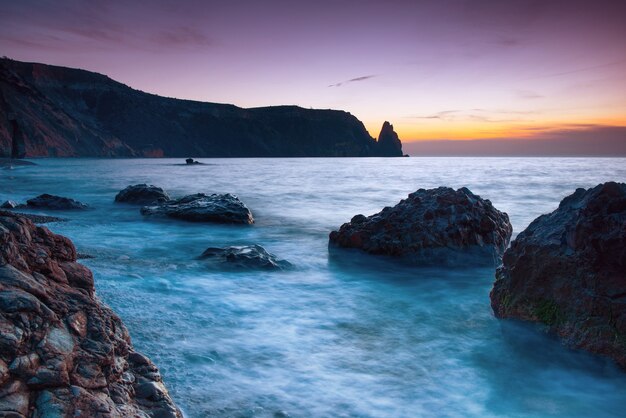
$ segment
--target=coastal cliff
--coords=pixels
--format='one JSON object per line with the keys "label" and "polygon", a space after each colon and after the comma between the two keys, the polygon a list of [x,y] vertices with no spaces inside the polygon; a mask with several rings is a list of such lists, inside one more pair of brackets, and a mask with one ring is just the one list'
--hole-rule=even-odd
{"label": "coastal cliff", "polygon": [[45,227],[37,226],[24,217],[5,211],[0,211],[0,417],[144,417],[181,418],[182,415],[172,401],[156,367],[148,358],[134,351],[128,332],[121,319],[95,296],[93,276],[89,269],[76,262],[77,254],[74,246],[68,238],[53,233]]}
{"label": "coastal cliff", "polygon": [[385,122],[379,141],[371,137],[361,121],[345,111],[305,109],[295,106],[279,106],[244,109],[233,105],[200,102],[162,97],[133,89],[104,75],[83,70],[33,63],[26,63],[3,58],[0,62],[0,157],[188,157],[319,157],[402,156],[401,144],[391,125]]}

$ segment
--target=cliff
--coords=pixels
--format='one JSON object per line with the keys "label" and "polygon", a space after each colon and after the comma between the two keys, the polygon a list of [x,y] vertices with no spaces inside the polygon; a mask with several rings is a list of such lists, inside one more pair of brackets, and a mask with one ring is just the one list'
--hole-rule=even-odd
{"label": "cliff", "polygon": [[402,146],[396,136],[391,145],[387,139],[380,142],[371,137],[361,121],[345,111],[304,109],[296,106],[283,106],[243,109],[232,105],[200,102],[161,97],[136,90],[100,74],[77,69],[0,59],[0,157],[73,156],[128,157],[317,157],[344,156],[380,156],[403,155],[392,147]]}
{"label": "cliff", "polygon": [[76,249],[70,240],[13,213],[0,210],[0,417],[145,417],[182,418],[181,414],[169,396],[157,368],[148,358],[134,351],[127,330],[119,317],[95,297],[93,276],[90,270],[76,261]]}

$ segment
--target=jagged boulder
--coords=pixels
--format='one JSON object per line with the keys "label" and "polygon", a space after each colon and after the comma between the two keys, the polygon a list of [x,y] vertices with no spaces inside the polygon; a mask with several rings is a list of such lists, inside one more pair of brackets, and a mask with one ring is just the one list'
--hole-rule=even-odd
{"label": "jagged boulder", "polygon": [[214,194],[208,195],[201,193],[189,195],[179,199],[169,201],[159,205],[141,207],[141,213],[146,216],[156,216],[167,217],[195,222],[208,222],[238,224],[252,224],[254,220],[251,212],[244,203],[235,196],[231,194]]}
{"label": "jagged boulder", "polygon": [[170,199],[169,195],[161,188],[153,185],[141,184],[131,185],[120,191],[115,197],[115,202],[145,205],[153,205],[163,203],[169,201]]}
{"label": "jagged boulder", "polygon": [[181,414],[169,396],[157,368],[147,358],[133,350],[128,332],[118,316],[98,300],[94,293],[94,283],[91,270],[76,262],[76,249],[68,238],[50,232],[47,228],[34,225],[30,220],[10,212],[0,211],[0,416],[19,418],[30,417],[144,417],[151,416],[182,418]]}
{"label": "jagged boulder", "polygon": [[281,270],[292,266],[288,261],[278,259],[275,255],[268,252],[262,247],[258,245],[249,245],[247,246],[233,246],[222,248],[211,247],[206,249],[199,258],[200,259],[211,261],[220,265],[238,269],[254,269]]}
{"label": "jagged boulder", "polygon": [[490,295],[492,309],[498,318],[513,318],[546,324],[548,330],[559,336],[566,345],[610,357],[626,368],[626,184],[609,182],[587,190],[578,188],[575,193],[565,198],[554,212],[538,217],[522,232],[518,235],[504,255],[502,267],[497,270],[495,283]]}
{"label": "jagged boulder", "polygon": [[508,215],[495,209],[489,200],[484,200],[466,188],[454,190],[446,186],[430,190],[420,189],[393,207],[386,207],[380,212],[371,216],[355,215],[349,223],[343,224],[338,231],[331,232],[329,238],[331,244],[339,247],[360,249],[368,253],[400,257],[413,264],[422,265],[447,265],[454,266],[477,265],[497,265],[509,242],[512,230]]}
{"label": "jagged boulder", "polygon": [[43,194],[28,200],[25,207],[37,209],[60,210],[79,210],[88,209],[87,205],[73,199],[49,194]]}

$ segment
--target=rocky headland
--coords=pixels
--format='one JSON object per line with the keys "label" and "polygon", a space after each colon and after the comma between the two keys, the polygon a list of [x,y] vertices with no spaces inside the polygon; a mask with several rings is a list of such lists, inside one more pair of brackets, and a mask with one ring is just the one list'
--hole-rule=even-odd
{"label": "rocky headland", "polygon": [[133,89],[104,75],[82,70],[35,63],[28,63],[2,58],[0,62],[0,157],[16,158],[41,156],[56,157],[187,157],[191,155],[199,157],[339,157],[402,156],[402,144],[388,122],[384,125],[378,141],[369,134],[362,122],[348,112],[334,110],[306,109],[295,106],[278,106],[244,109],[233,105],[201,102],[162,97]]}
{"label": "rocky headland", "polygon": [[13,418],[36,417],[161,417],[182,418],[181,414],[169,396],[156,366],[146,357],[134,351],[128,332],[120,318],[95,297],[93,276],[90,270],[77,262],[76,249],[70,240],[11,212],[0,211],[0,416]]}
{"label": "rocky headland", "polygon": [[562,200],[558,208],[552,213],[540,216],[518,235],[504,255],[502,267],[497,270],[495,283],[490,295],[492,309],[498,318],[512,318],[544,324],[547,329],[561,338],[566,345],[612,358],[621,366],[626,368],[626,183],[607,182],[590,189],[578,189],[571,195]]}
{"label": "rocky headland", "polygon": [[479,197],[466,188],[456,190],[446,187],[441,187],[434,189],[419,189],[393,207],[386,207],[380,212],[371,216],[355,215],[350,222],[344,224],[336,231],[331,232],[329,238],[330,244],[338,247],[359,249],[371,254],[384,255],[398,257],[415,265],[442,265],[455,266],[478,265],[498,265],[511,237],[512,229],[507,214],[499,211],[489,201]]}

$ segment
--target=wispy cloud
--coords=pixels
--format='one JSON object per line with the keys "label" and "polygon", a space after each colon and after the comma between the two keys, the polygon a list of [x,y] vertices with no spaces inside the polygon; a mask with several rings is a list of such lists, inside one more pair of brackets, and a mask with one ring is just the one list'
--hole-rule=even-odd
{"label": "wispy cloud", "polygon": [[337,83],[329,85],[328,87],[338,87],[342,86],[346,84],[362,81],[368,80],[376,77],[379,75],[368,75],[364,76],[361,76]]}
{"label": "wispy cloud", "polygon": [[[467,120],[474,121],[479,121],[491,123],[498,122],[512,122],[522,120],[523,116],[533,115],[539,113],[536,111],[524,111],[500,109],[491,110],[479,108],[475,108],[467,110],[446,110],[428,115],[414,115],[406,117],[412,119],[430,120],[455,121]],[[507,118],[502,118],[501,115],[510,116]]]}
{"label": "wispy cloud", "polygon": [[534,91],[530,90],[516,90],[515,92],[515,96],[522,99],[530,99],[528,100],[534,99],[538,99],[545,98],[545,96]]}

